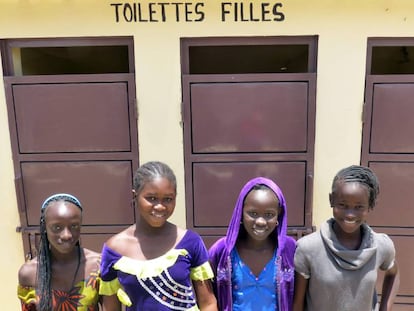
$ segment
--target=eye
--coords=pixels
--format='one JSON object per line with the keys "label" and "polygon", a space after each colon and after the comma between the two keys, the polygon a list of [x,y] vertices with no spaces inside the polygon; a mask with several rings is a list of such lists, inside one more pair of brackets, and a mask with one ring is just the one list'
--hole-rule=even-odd
{"label": "eye", "polygon": [[345,204],[343,203],[339,203],[335,204],[336,207],[340,209],[346,209],[347,208]]}
{"label": "eye", "polygon": [[173,202],[174,198],[168,197],[170,198],[166,198],[162,201],[167,204]]}
{"label": "eye", "polygon": [[265,213],[265,218],[268,219],[274,218],[276,215],[275,213]]}
{"label": "eye", "polygon": [[59,225],[53,225],[52,224],[51,229],[53,232],[58,232],[62,230],[62,227]]}
{"label": "eye", "polygon": [[360,206],[356,206],[355,209],[359,211],[362,211],[366,209],[366,207],[362,205],[358,205]]}
{"label": "eye", "polygon": [[147,196],[146,200],[151,203],[155,203],[157,200],[157,198],[152,196],[148,197]]}
{"label": "eye", "polygon": [[258,213],[253,211],[251,211],[247,213],[249,216],[254,218],[258,217]]}
{"label": "eye", "polygon": [[76,230],[80,228],[80,224],[73,224],[71,225],[71,229],[72,229]]}

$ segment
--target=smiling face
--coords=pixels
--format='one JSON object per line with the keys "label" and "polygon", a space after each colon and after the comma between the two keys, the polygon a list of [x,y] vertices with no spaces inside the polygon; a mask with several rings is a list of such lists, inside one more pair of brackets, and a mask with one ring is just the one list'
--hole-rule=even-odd
{"label": "smiling face", "polygon": [[369,199],[369,192],[367,186],[359,182],[347,182],[339,181],[335,186],[335,191],[330,196],[330,202],[333,209],[333,215],[338,226],[335,228],[344,234],[352,234],[359,233],[360,226],[365,222],[370,210]]}
{"label": "smiling face", "polygon": [[258,190],[252,190],[245,198],[243,210],[243,225],[250,238],[257,241],[262,241],[267,239],[274,230],[278,224],[278,219],[279,201],[276,195],[269,189],[260,189]]}
{"label": "smiling face", "polygon": [[176,201],[176,194],[175,185],[170,181],[167,178],[159,177],[145,184],[140,192],[136,195],[137,205],[142,220],[144,220],[150,227],[162,227],[172,214],[174,210]]}
{"label": "smiling face", "polygon": [[63,254],[67,254],[73,251],[77,242],[79,241],[82,219],[82,214],[80,208],[72,203],[63,201],[53,201],[46,207],[45,216],[46,231],[48,239],[52,252]]}

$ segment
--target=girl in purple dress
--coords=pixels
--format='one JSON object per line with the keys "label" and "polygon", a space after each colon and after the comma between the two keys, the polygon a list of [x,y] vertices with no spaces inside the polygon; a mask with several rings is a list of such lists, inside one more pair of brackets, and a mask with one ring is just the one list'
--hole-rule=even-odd
{"label": "girl in purple dress", "polygon": [[103,310],[108,311],[117,311],[121,310],[120,302],[125,305],[127,311],[150,310],[206,310],[217,311],[217,305],[210,280],[214,276],[209,264],[207,251],[204,244],[199,235],[192,231],[180,228],[167,221],[174,211],[176,200],[176,179],[174,173],[166,164],[159,162],[148,162],[140,167],[135,174],[133,194],[136,208],[139,215],[136,223],[108,240],[105,244],[102,252],[101,275],[102,280],[100,292],[103,297]]}
{"label": "girl in purple dress", "polygon": [[281,190],[274,182],[266,178],[260,177],[251,180],[243,187],[237,200],[226,236],[217,241],[209,250],[210,261],[216,276],[214,287],[218,301],[219,309],[223,311],[239,311],[243,310],[256,311],[290,311],[292,307],[294,284],[294,264],[295,240],[287,235],[287,210],[285,200]]}

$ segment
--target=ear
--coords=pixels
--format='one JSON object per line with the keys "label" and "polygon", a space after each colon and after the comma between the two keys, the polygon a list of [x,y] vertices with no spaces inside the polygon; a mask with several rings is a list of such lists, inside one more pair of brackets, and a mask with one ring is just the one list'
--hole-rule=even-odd
{"label": "ear", "polygon": [[329,193],[329,198],[330,206],[333,207],[334,206],[333,197],[333,193]]}

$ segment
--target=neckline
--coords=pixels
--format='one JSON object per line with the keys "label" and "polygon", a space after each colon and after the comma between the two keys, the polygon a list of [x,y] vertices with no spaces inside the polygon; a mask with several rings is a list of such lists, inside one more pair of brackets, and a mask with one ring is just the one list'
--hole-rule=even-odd
{"label": "neckline", "polygon": [[272,263],[274,263],[276,258],[277,248],[274,250],[272,258],[265,264],[263,268],[257,276],[253,273],[249,266],[243,261],[239,254],[236,247],[233,250],[235,257],[236,260],[235,264],[238,265],[241,270],[246,270],[248,271],[248,275],[252,277],[255,281],[259,281],[260,280],[262,275],[266,270],[269,265],[274,269],[275,269],[276,265]]}
{"label": "neckline", "polygon": [[105,243],[103,247],[107,249],[118,257],[123,258],[127,258],[134,261],[139,262],[146,262],[159,260],[172,253],[180,250],[179,246],[182,244],[185,238],[189,233],[189,229],[186,229],[183,235],[179,241],[171,248],[168,250],[163,254],[157,257],[149,259],[138,259],[127,256],[120,253],[109,246]]}

